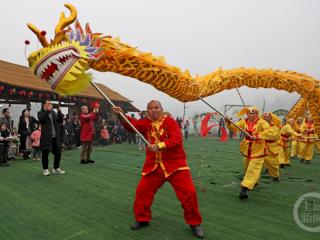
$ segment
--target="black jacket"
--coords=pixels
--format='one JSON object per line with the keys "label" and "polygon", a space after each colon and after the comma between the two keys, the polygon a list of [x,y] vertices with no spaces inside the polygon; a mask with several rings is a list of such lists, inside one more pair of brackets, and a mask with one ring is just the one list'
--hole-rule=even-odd
{"label": "black jacket", "polygon": [[[41,125],[41,129],[40,148],[42,150],[52,150],[52,125],[49,116],[50,111],[44,110],[42,110],[38,112],[38,119]],[[51,110],[53,120],[53,124],[55,128],[56,136],[56,138],[58,149],[62,148],[61,130],[60,126],[63,122],[63,114],[59,110],[57,114],[55,111]]]}
{"label": "black jacket", "polygon": [[[0,137],[6,138],[10,136],[10,133],[8,129],[4,131],[1,131],[0,129]],[[9,142],[5,140],[0,140],[0,145],[3,146],[7,146],[5,147],[9,146]]]}
{"label": "black jacket", "polygon": [[20,150],[26,150],[26,140],[29,135],[31,135],[31,133],[35,130],[34,126],[36,122],[37,123],[39,122],[32,116],[30,116],[29,119],[29,128],[27,128],[26,122],[24,118],[22,117],[20,117],[18,128],[18,134],[20,134]]}

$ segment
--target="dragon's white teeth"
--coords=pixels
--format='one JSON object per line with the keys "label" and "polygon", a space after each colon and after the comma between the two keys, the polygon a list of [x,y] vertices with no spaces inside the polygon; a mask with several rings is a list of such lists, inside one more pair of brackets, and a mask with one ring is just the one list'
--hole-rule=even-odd
{"label": "dragon's white teeth", "polygon": [[52,75],[52,77],[54,77],[58,74],[58,70],[56,70]]}
{"label": "dragon's white teeth", "polygon": [[[49,68],[55,64],[57,68],[54,72],[47,77],[47,81],[52,84],[59,78],[62,73],[66,71],[66,68],[70,67],[70,65],[73,61],[77,59],[81,59],[81,56],[76,51],[76,50],[68,48],[60,52],[53,54],[39,65],[36,71],[36,75],[40,77],[42,77],[46,72]],[[77,66],[81,68],[81,65]],[[63,63],[61,62],[63,59]]]}
{"label": "dragon's white teeth", "polygon": [[73,51],[72,50],[71,54],[76,57],[80,57],[81,56],[77,53]]}
{"label": "dragon's white teeth", "polygon": [[52,59],[52,63],[57,64],[55,65],[60,65],[61,64],[58,59],[54,58]]}

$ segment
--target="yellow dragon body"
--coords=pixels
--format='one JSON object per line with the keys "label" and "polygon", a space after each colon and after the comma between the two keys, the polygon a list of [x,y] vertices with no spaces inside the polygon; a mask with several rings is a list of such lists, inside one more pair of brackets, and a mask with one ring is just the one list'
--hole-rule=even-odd
{"label": "yellow dragon body", "polygon": [[[77,20],[77,10],[70,4],[65,4],[72,14],[66,18],[63,12],[55,29],[54,39],[49,43],[45,36],[45,32],[39,30],[31,24],[27,25],[37,36],[43,48],[30,54],[28,58],[29,65],[35,75],[47,81],[55,91],[61,94],[68,95],[78,92],[87,86],[90,80],[90,74],[86,72],[89,68],[104,72],[112,72],[131,77],[152,85],[157,89],[183,102],[195,101],[202,97],[206,97],[225,90],[243,86],[254,88],[272,88],[299,93],[304,99],[308,99],[308,105],[318,133],[320,136],[320,83],[312,77],[292,71],[284,71],[268,69],[242,68],[227,70],[219,69],[207,75],[192,77],[188,70],[183,72],[179,68],[167,64],[163,57],[157,57],[121,42],[119,38],[115,38],[92,32],[88,24],[83,29]],[[69,26],[75,21],[75,26],[72,30]]]}

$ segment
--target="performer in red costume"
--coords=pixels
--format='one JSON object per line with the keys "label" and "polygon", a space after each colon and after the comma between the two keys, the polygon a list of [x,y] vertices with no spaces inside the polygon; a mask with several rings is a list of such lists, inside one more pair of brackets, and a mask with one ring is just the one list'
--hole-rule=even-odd
{"label": "performer in red costume", "polygon": [[[148,118],[137,120],[127,116],[130,122],[143,134],[150,144],[146,150],[146,158],[142,173],[142,177],[136,191],[136,196],[134,204],[135,223],[130,227],[133,231],[148,226],[151,219],[151,207],[155,194],[160,187],[167,181],[171,184],[175,191],[177,196],[181,203],[184,210],[184,217],[187,224],[189,224],[194,235],[199,238],[204,238],[204,233],[201,224],[202,219],[198,207],[197,195],[186,159],[186,155],[183,146],[181,130],[175,120],[164,114],[160,101],[153,100],[148,103],[147,108]],[[114,107],[113,111],[119,114],[123,110],[119,107]],[[123,121],[122,123],[127,129],[132,131],[131,127]]]}

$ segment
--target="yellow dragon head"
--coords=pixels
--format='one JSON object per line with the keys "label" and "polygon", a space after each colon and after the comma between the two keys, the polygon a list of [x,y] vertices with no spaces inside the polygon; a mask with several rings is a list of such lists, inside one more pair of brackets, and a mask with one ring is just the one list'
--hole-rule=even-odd
{"label": "yellow dragon head", "polygon": [[[59,22],[55,29],[55,38],[49,43],[45,36],[45,32],[39,30],[33,25],[29,23],[28,25],[29,29],[35,33],[43,47],[39,50],[30,54],[28,58],[29,65],[35,75],[49,83],[52,89],[63,95],[70,95],[80,91],[87,86],[91,78],[90,73],[84,72],[89,68],[88,63],[92,60],[98,60],[103,54],[103,50],[100,48],[101,42],[100,34],[96,34],[92,33],[88,24],[87,23],[84,31],[76,19],[77,17],[77,12],[74,6],[70,4],[64,4],[70,11],[70,16],[66,18],[62,11]],[[73,30],[69,25],[73,23],[75,21],[75,26]]]}

